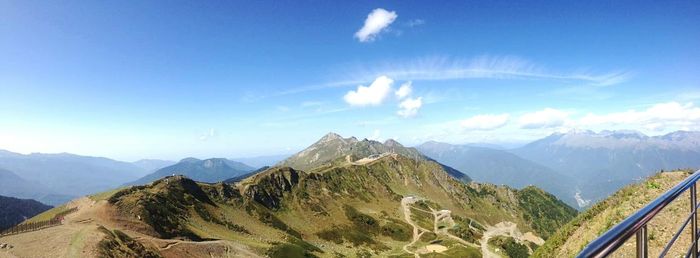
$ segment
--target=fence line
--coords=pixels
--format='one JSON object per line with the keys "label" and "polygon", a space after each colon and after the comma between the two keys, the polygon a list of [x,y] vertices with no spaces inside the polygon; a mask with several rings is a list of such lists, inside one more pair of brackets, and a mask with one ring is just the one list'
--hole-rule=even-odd
{"label": "fence line", "polygon": [[77,211],[77,207],[75,207],[58,213],[52,218],[48,220],[41,221],[35,222],[23,223],[14,226],[1,232],[0,231],[0,236],[4,236],[18,234],[22,233],[35,231],[50,227],[56,226],[62,224],[64,216],[70,213]]}

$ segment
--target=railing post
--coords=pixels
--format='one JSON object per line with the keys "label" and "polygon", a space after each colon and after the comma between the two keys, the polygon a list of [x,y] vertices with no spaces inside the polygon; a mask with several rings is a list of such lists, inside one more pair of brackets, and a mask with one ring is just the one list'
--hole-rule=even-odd
{"label": "railing post", "polygon": [[691,258],[698,258],[697,245],[697,206],[696,185],[695,181],[690,188],[690,192],[691,210],[692,213],[691,218],[691,241],[692,245],[691,250]]}
{"label": "railing post", "polygon": [[648,252],[647,231],[647,225],[644,225],[637,231],[636,236],[636,241],[637,253],[636,257],[639,258],[648,258]]}

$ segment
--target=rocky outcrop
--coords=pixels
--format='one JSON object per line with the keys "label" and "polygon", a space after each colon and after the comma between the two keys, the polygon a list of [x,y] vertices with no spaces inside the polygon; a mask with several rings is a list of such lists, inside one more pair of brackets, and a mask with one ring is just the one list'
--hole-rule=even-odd
{"label": "rocky outcrop", "polygon": [[244,196],[270,209],[275,210],[279,209],[284,195],[291,192],[293,187],[299,184],[300,179],[305,175],[303,171],[298,171],[288,167],[281,168],[277,168],[271,171],[266,172],[255,179],[255,184],[251,185],[244,190],[245,191]]}

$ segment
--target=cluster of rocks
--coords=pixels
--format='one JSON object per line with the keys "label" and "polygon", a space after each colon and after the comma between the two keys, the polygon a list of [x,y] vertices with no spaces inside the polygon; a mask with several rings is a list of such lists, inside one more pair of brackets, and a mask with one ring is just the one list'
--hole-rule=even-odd
{"label": "cluster of rocks", "polygon": [[5,243],[0,243],[0,249],[5,249],[5,248],[9,249],[13,248],[13,246],[9,244]]}

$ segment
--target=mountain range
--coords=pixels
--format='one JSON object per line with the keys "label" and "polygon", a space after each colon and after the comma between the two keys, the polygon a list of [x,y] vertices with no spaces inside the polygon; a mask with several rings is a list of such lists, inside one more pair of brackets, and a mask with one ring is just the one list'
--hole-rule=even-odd
{"label": "mountain range", "polygon": [[664,135],[651,137],[635,131],[604,131],[597,133],[590,131],[579,131],[575,130],[567,133],[557,133],[510,151],[521,157],[545,166],[574,180],[579,198],[581,202],[597,201],[606,197],[627,184],[641,180],[661,170],[673,170],[685,168],[700,168],[700,132],[678,131]]}
{"label": "mountain range", "polygon": [[[199,257],[222,256],[267,257],[400,257],[439,254],[454,257],[479,257],[503,252],[510,255],[531,253],[559,228],[575,216],[577,211],[543,190],[533,186],[520,189],[466,180],[463,174],[422,155],[412,148],[406,148],[394,141],[380,142],[347,138],[329,134],[303,151],[280,163],[234,183],[203,183],[181,176],[169,176],[145,185],[132,186],[79,199],[48,212],[52,213],[74,207],[79,211],[65,216],[67,222],[48,231],[43,230],[2,238],[6,242],[13,245],[12,254],[18,256],[49,256],[74,250],[84,254],[121,254],[138,257]],[[95,240],[82,242],[70,241],[78,232],[82,235],[89,235]],[[207,162],[187,158],[177,164]],[[43,239],[40,244],[26,239]],[[50,250],[37,245],[57,247]],[[227,162],[220,160],[222,167]]]}
{"label": "mountain range", "polygon": [[167,176],[174,175],[182,175],[197,181],[202,182],[214,183],[245,174],[255,170],[254,168],[242,163],[222,158],[214,158],[202,160],[194,158],[186,158],[177,163],[166,167],[159,169],[134,181],[128,183],[125,185],[141,185],[146,184]]}
{"label": "mountain range", "polygon": [[572,178],[545,166],[520,157],[507,151],[483,147],[476,147],[468,145],[455,145],[431,141],[415,147],[423,154],[439,162],[452,167],[468,175],[475,181],[506,185],[517,188],[521,188],[531,185],[537,186],[557,196],[569,204],[574,206],[577,204],[575,198],[575,184]]}
{"label": "mountain range", "polygon": [[[26,155],[0,150],[0,194],[20,198],[29,198],[53,205],[61,204],[75,197],[102,191],[126,184],[146,183],[167,175],[182,174],[199,181],[208,182],[220,181],[250,173],[261,164],[273,164],[303,170],[333,165],[334,157],[343,156],[355,161],[375,155],[395,153],[420,159],[431,159],[443,164],[446,171],[466,183],[472,178],[477,181],[508,185],[517,188],[534,185],[554,194],[569,204],[583,208],[607,196],[624,185],[637,181],[660,170],[700,167],[700,133],[681,131],[651,137],[635,131],[604,131],[598,132],[574,130],[566,133],[556,133],[515,149],[492,148],[488,145],[457,145],[434,142],[427,142],[414,148],[406,147],[393,140],[382,142],[351,137],[345,138],[331,132],[304,150],[285,159],[280,155],[235,160],[249,162],[255,166],[234,164],[229,160],[210,159],[212,163],[223,164],[231,168],[216,165],[208,168],[199,160],[184,159],[195,162],[178,162],[163,160],[140,160],[132,163],[118,161],[100,157],[90,157],[64,153],[58,154],[44,154],[36,153]],[[157,171],[166,167],[172,168]]]}

